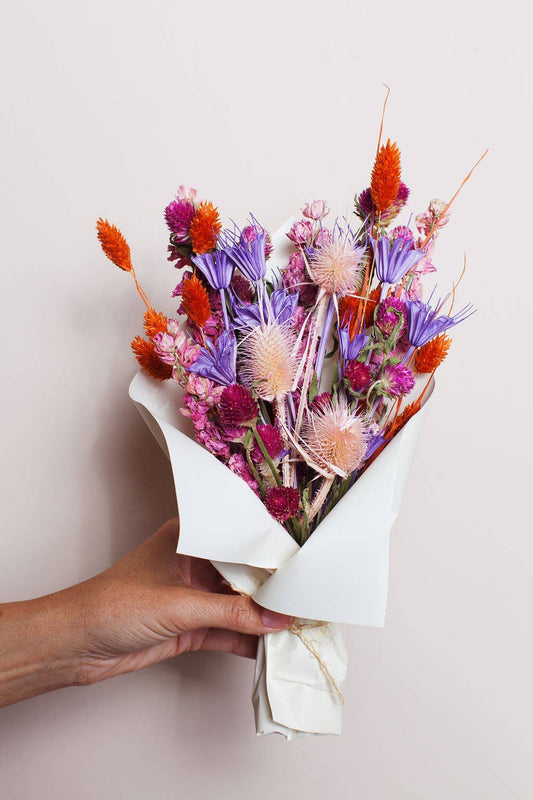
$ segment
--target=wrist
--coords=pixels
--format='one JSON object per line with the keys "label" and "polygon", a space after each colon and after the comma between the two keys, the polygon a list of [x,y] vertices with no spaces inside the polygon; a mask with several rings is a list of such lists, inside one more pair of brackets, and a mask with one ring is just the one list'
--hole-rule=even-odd
{"label": "wrist", "polygon": [[82,648],[82,640],[80,619],[84,616],[75,593],[68,589],[63,591],[37,599],[0,605],[0,706],[7,705],[45,692],[79,683],[79,665]]}

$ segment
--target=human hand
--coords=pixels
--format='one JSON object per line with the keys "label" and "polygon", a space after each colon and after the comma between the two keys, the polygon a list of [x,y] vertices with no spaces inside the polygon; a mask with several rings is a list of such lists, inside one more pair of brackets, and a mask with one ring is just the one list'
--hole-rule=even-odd
{"label": "human hand", "polygon": [[66,685],[91,684],[104,679],[136,670],[184,652],[203,649],[223,651],[251,657],[255,655],[258,635],[284,629],[291,624],[292,618],[262,609],[249,598],[234,594],[210,562],[175,553],[180,525],[177,520],[169,520],[151,537],[110,568],[89,580],[43,598],[0,606],[0,706]]}

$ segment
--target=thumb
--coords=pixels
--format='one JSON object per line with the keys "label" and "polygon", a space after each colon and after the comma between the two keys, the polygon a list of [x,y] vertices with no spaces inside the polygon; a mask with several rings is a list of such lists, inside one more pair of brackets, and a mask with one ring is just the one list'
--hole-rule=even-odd
{"label": "thumb", "polygon": [[195,590],[190,590],[187,613],[183,615],[184,619],[180,620],[182,629],[189,630],[200,628],[220,628],[242,633],[259,635],[282,630],[289,627],[293,621],[293,617],[275,612],[257,605],[251,598],[238,595],[217,594]]}

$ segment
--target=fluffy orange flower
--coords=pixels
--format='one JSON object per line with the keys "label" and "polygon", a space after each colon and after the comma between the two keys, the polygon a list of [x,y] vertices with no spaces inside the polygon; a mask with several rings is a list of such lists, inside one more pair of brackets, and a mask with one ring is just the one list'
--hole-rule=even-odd
{"label": "fluffy orange flower", "polygon": [[131,347],[140,366],[152,377],[158,380],[163,381],[169,379],[172,375],[172,366],[162,361],[155,351],[155,345],[151,342],[147,341],[140,336],[136,336],[131,343]]}
{"label": "fluffy orange flower", "polygon": [[399,149],[395,142],[392,145],[389,138],[386,145],[382,146],[377,154],[372,173],[371,182],[371,196],[375,207],[378,212],[385,212],[393,203],[397,197],[400,185],[401,170],[400,155]]}
{"label": "fluffy orange flower", "polygon": [[189,233],[194,252],[198,254],[202,254],[214,249],[218,235],[221,229],[221,223],[217,209],[210,201],[203,201],[197,208],[190,224]]}
{"label": "fluffy orange flower", "polygon": [[97,235],[104,253],[115,265],[128,272],[132,272],[131,252],[128,244],[120,229],[100,217],[97,221]]}
{"label": "fluffy orange flower", "polygon": [[405,407],[401,413],[397,415],[387,427],[385,431],[385,438],[390,439],[404,426],[413,415],[419,411],[420,407],[420,398],[417,399]]}
{"label": "fluffy orange flower", "polygon": [[443,333],[430,341],[417,350],[415,358],[415,371],[418,373],[431,373],[440,365],[447,356],[452,340],[450,337]]}
{"label": "fluffy orange flower", "polygon": [[182,293],[182,305],[185,313],[191,322],[201,328],[204,326],[211,314],[211,310],[207,290],[195,273],[189,279],[184,282]]}
{"label": "fluffy orange flower", "polygon": [[158,333],[167,331],[167,317],[161,312],[156,312],[154,308],[150,307],[146,311],[144,315],[144,328],[147,336],[150,340]]}

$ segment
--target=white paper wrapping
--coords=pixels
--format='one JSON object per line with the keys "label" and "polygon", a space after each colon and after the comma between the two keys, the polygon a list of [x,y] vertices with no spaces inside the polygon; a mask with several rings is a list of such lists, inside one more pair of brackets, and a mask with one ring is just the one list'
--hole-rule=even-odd
{"label": "white paper wrapping", "polygon": [[290,738],[306,733],[341,733],[342,700],[340,696],[346,672],[346,654],[337,625],[312,626],[315,620],[376,626],[383,625],[386,606],[390,531],[397,514],[426,407],[413,417],[323,521],[301,549],[284,528],[273,519],[248,485],[194,440],[189,421],[180,414],[180,390],[175,384],[158,382],[139,371],[130,385],[130,396],[158,441],[170,458],[180,513],[180,534],[178,552],[211,560],[232,586],[267,608],[312,622],[297,634],[287,631],[263,637],[259,648],[253,694],[257,733],[279,732]]}

